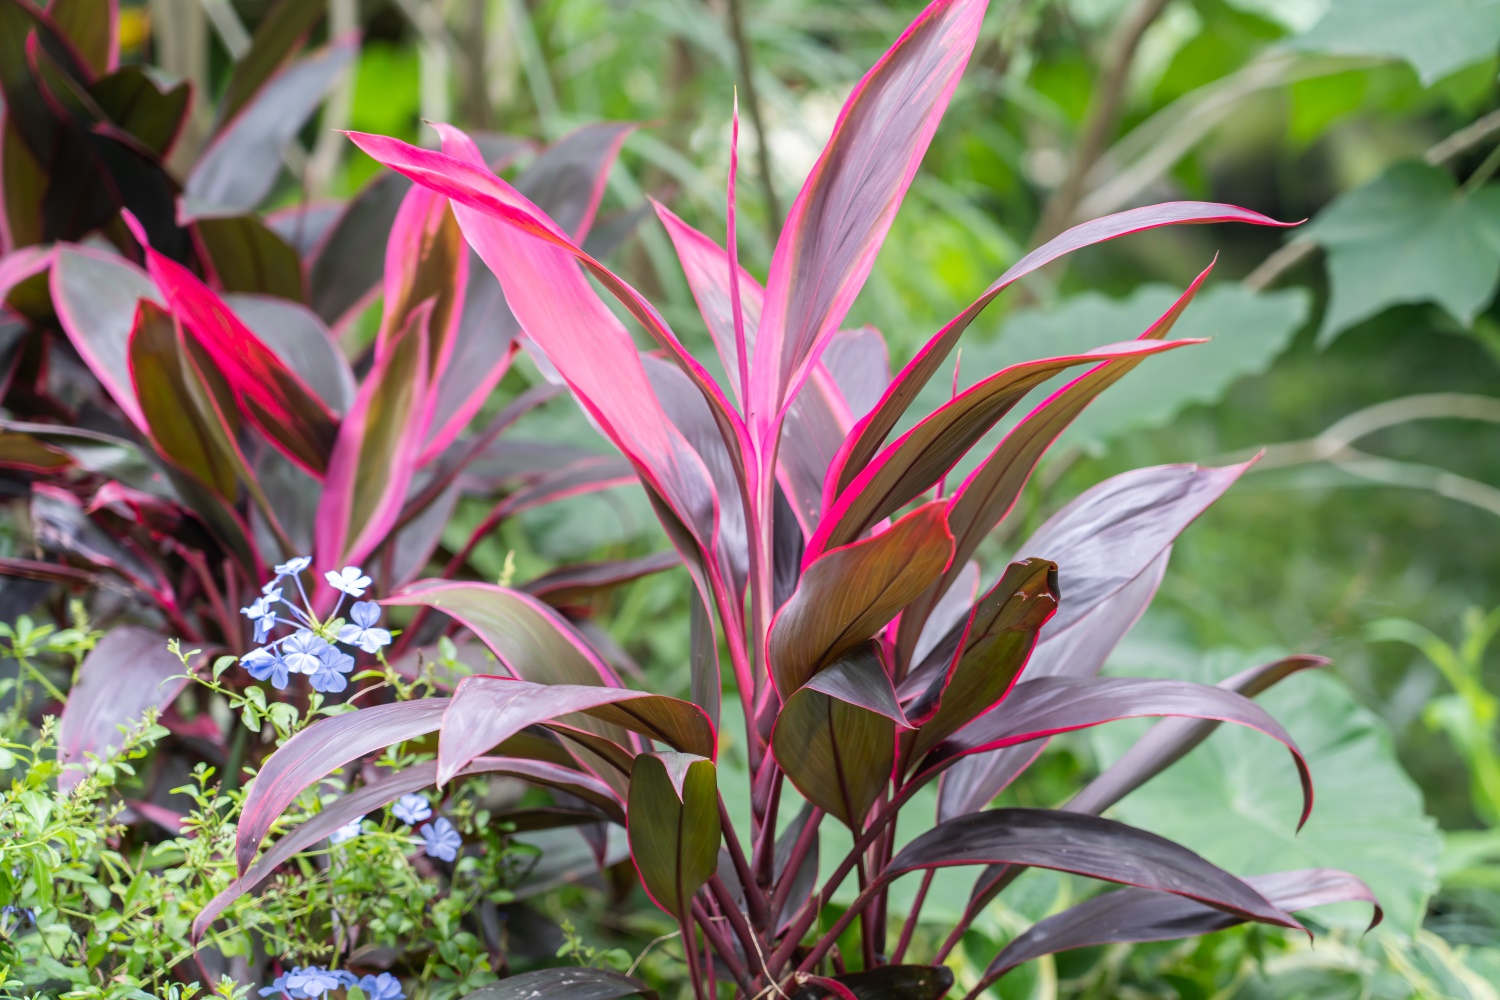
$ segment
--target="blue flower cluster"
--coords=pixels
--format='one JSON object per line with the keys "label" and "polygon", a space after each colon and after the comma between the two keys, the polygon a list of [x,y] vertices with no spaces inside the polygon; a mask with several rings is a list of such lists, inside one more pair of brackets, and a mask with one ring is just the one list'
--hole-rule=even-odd
{"label": "blue flower cluster", "polygon": [[[298,556],[275,566],[275,577],[262,588],[261,596],[240,612],[254,625],[254,642],[265,643],[239,659],[253,678],[284,690],[293,675],[306,675],[314,690],[331,694],[346,690],[355,657],[337,647],[339,642],[373,654],[392,641],[391,633],[378,625],[381,609],[377,602],[356,600],[349,609],[347,622],[338,616],[347,598],[361,598],[373,581],[359,567],[348,566],[324,573],[324,580],[339,593],[338,601],[326,619],[320,620],[314,612],[300,575],[311,565],[310,557]],[[301,600],[300,606],[283,597],[288,580],[294,585]],[[291,633],[271,641],[272,632],[278,625],[292,629]]]}
{"label": "blue flower cluster", "polygon": [[430,803],[423,795],[411,793],[402,796],[392,807],[392,814],[399,820],[409,826],[418,826],[418,832],[424,843],[424,852],[430,857],[449,862],[455,861],[459,850],[462,846],[462,837],[448,819],[441,817],[434,819]]}
{"label": "blue flower cluster", "polygon": [[404,1000],[404,991],[398,979],[389,973],[359,977],[350,972],[324,969],[316,966],[297,966],[277,977],[269,987],[262,988],[258,993],[264,997],[279,995],[296,1000],[318,1000],[333,991],[358,987],[368,1000]]}
{"label": "blue flower cluster", "polygon": [[[403,794],[392,806],[390,811],[396,819],[409,826],[415,826],[422,839],[424,853],[433,858],[449,862],[455,861],[462,846],[462,837],[452,823],[444,817],[433,818],[433,810],[425,796],[417,793]],[[329,837],[330,844],[338,845],[349,841],[361,835],[364,816],[359,816],[335,830]]]}

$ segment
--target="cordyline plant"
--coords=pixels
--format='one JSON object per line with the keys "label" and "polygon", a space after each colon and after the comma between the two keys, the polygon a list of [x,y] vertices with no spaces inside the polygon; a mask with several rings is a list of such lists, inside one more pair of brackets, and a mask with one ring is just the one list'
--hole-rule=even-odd
{"label": "cordyline plant", "polygon": [[[1306,763],[1292,738],[1248,697],[1317,660],[1292,657],[1210,686],[1169,680],[1097,678],[1107,654],[1152,598],[1175,536],[1238,477],[1244,467],[1167,466],[1130,472],[1099,485],[1053,516],[984,587],[975,550],[1011,509],[1040,456],[1091,399],[1151,356],[1191,344],[1166,337],[1208,272],[1138,339],[1014,366],[987,376],[892,440],[892,432],[975,316],[1007,286],[1058,257],[1094,243],[1163,225],[1233,221],[1277,226],[1261,214],[1222,204],[1180,202],[1135,209],[1074,227],[1018,261],[890,377],[877,334],[839,331],[959,79],[980,30],[984,0],[937,0],[858,83],[789,214],[763,286],[738,266],[731,159],[727,251],[658,206],[729,378],[722,386],[668,328],[660,313],[515,188],[491,174],[465,134],[441,125],[441,152],[361,133],[352,140],[377,160],[449,200],[463,235],[497,277],[524,333],[634,469],[696,589],[691,701],[629,689],[566,621],[525,594],[497,586],[429,580],[382,602],[440,609],[469,628],[496,654],[507,674],[466,677],[449,697],[367,708],[314,724],[269,758],[250,790],[237,836],[241,880],[198,919],[200,934],[232,896],[251,889],[289,855],[356,815],[427,783],[498,770],[528,773],[626,828],[633,861],[652,900],[680,923],[692,987],[701,998],[732,981],[743,996],[942,997],[953,982],[943,963],[970,920],[1025,867],[1046,867],[1125,885],[1036,924],[997,954],[970,996],[1032,957],[1081,945],[1180,937],[1250,921],[1301,929],[1290,911],[1336,899],[1373,899],[1356,877],[1326,869],[1237,878],[1176,843],[1097,815],[1192,747],[1220,721],[1253,727],[1289,748],[1304,782],[1304,821],[1313,801]],[[1061,809],[986,808],[1055,734],[1132,716],[1173,716]],[[304,789],[375,749],[437,733],[437,762],[363,786],[256,857],[275,819]],[[932,871],[958,865],[980,868],[964,918],[935,954],[907,954]],[[722,647],[741,709],[750,776],[748,825],[737,825],[717,785]],[[515,981],[516,995],[624,996],[649,990],[627,975],[574,969],[535,972]],[[960,485],[944,489],[945,474],[1034,387],[1074,368],[1082,372],[1020,419]],[[936,824],[903,844],[894,832],[901,809],[936,781]],[[854,847],[829,873],[817,871],[822,822],[848,827]],[[903,925],[886,910],[891,882],[911,873],[924,883]],[[647,333],[655,349],[644,355],[590,283],[594,278]],[[857,923],[859,956],[837,954],[836,942]],[[828,906],[851,876],[857,887],[843,910]]]}
{"label": "cordyline plant", "polygon": [[[483,427],[470,427],[511,366],[520,330],[492,276],[472,261],[446,198],[391,173],[345,204],[305,204],[264,216],[256,208],[271,192],[283,150],[355,53],[350,39],[298,58],[323,4],[284,0],[271,10],[227,83],[213,133],[180,184],[167,169],[193,100],[187,84],[165,89],[140,66],[119,66],[115,0],[70,0],[42,9],[25,0],[0,0],[0,91],[4,97],[0,263],[0,328],[4,328],[0,468],[29,494],[31,542],[50,559],[0,559],[2,575],[124,594],[126,613],[159,631],[156,655],[142,655],[142,630],[126,626],[87,660],[61,730],[66,757],[103,748],[129,713],[169,702],[183,684],[165,638],[240,652],[250,644],[249,626],[237,609],[253,604],[275,565],[296,552],[314,555],[320,568],[367,564],[389,589],[422,574],[460,497],[484,497],[496,504],[467,544],[450,557],[445,575],[462,575],[473,549],[501,520],[553,500],[630,481],[630,468],[618,457],[507,440],[503,433],[558,392],[546,385],[520,395]],[[587,239],[627,125],[586,126],[536,154],[515,180],[577,240]],[[347,333],[378,294],[382,309],[372,348],[353,351]],[[529,147],[494,136],[486,142],[489,165],[501,170]],[[153,692],[145,704],[111,695],[122,688]],[[598,574],[604,584],[648,566]]]}

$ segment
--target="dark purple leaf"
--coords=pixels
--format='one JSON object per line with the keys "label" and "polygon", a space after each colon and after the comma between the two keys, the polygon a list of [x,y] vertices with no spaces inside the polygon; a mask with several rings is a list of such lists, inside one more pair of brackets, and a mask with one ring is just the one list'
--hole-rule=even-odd
{"label": "dark purple leaf", "polygon": [[612,589],[626,583],[680,566],[681,562],[676,553],[668,551],[631,559],[577,564],[561,567],[522,585],[520,589],[555,606],[586,600],[595,593]]}
{"label": "dark purple leaf", "polygon": [[319,399],[337,416],[347,412],[355,396],[355,380],[350,366],[329,329],[315,313],[299,303],[264,295],[230,294],[224,299],[237,316],[285,365],[299,376]]}
{"label": "dark purple leaf", "polygon": [[103,75],[113,69],[118,61],[118,27],[119,13],[117,0],[52,0],[46,6],[47,12],[80,61],[95,75]]}
{"label": "dark purple leaf", "polygon": [[889,781],[894,761],[896,726],[910,728],[899,706],[890,679],[871,644],[865,644],[818,671],[808,682],[787,698],[776,719],[771,742],[778,764],[798,789],[811,802],[857,831],[870,807]]}
{"label": "dark purple leaf", "polygon": [[[401,203],[411,183],[399,174],[387,173],[374,179],[349,201],[314,249],[303,252],[309,260],[309,301],[319,316],[331,326],[338,327],[375,293],[384,271],[384,247]],[[296,225],[290,221],[272,225],[286,237],[285,226]],[[286,236],[295,245],[300,241]],[[294,4],[298,0],[283,0]]]}
{"label": "dark purple leaf", "polygon": [[434,732],[440,727],[449,698],[431,698],[373,706],[324,719],[294,735],[263,763],[247,793],[237,827],[235,854],[238,872],[244,877],[270,827],[303,791],[331,773],[368,753]]}
{"label": "dark purple leaf", "polygon": [[1135,827],[1102,818],[1054,810],[1008,808],[969,814],[940,823],[904,846],[880,874],[875,884],[884,884],[907,872],[947,866],[1005,864],[1048,868],[1182,896],[1249,919],[1301,930],[1302,926],[1241,879],[1213,865],[1185,847]]}
{"label": "dark purple leaf", "polygon": [[216,130],[220,129],[253,100],[258,92],[303,45],[307,36],[323,16],[327,0],[279,0],[259,21],[248,48],[235,63],[223,95],[218,102]]}
{"label": "dark purple leaf", "polygon": [[587,968],[568,967],[542,970],[511,976],[499,982],[464,995],[463,1000],[542,1000],[565,997],[569,1000],[619,1000],[623,998],[640,996],[650,1000],[656,1000],[658,994],[636,979],[617,972]]}
{"label": "dark purple leaf", "polygon": [[180,218],[189,219],[212,215],[237,215],[254,209],[270,192],[280,174],[282,152],[352,62],[357,47],[355,39],[344,39],[277,71],[223,123],[187,178],[179,211]]}
{"label": "dark purple leaf", "polygon": [[609,724],[639,732],[682,751],[711,759],[717,751],[714,731],[703,711],[687,701],[616,687],[562,684],[537,684],[509,677],[478,675],[466,678],[458,684],[443,719],[438,752],[438,781],[443,784],[471,761],[529,726],[581,712]]}
{"label": "dark purple leaf", "polygon": [[139,299],[161,297],[147,274],[121,258],[92,248],[68,246],[58,249],[49,278],[51,297],[62,327],[73,346],[117,406],[138,429],[145,430],[145,422],[129,378],[128,347]]}
{"label": "dark purple leaf", "polygon": [[[986,969],[984,979],[991,982],[1017,966],[1042,956],[1076,948],[1126,942],[1173,940],[1205,934],[1245,922],[1242,917],[1184,898],[1135,887],[1104,893],[1037,923],[1007,944]],[[1248,877],[1246,881],[1281,910],[1291,912],[1327,903],[1355,900],[1374,904],[1372,928],[1382,920],[1381,910],[1367,886],[1353,875],[1330,869],[1311,869]]]}
{"label": "dark purple leaf", "polygon": [[974,720],[937,748],[927,763],[939,766],[951,757],[1048,738],[1057,734],[1126,718],[1169,716],[1230,722],[1260,731],[1285,745],[1293,756],[1303,788],[1303,809],[1297,827],[1306,822],[1313,804],[1312,780],[1307,763],[1292,737],[1272,717],[1245,696],[1219,686],[1164,679],[1047,677],[1022,680],[999,706]]}
{"label": "dark purple leaf", "polygon": [[148,709],[165,709],[187,682],[186,671],[180,659],[168,650],[166,638],[145,628],[127,625],[114,628],[104,636],[82,662],[58,723],[58,762],[66,766],[58,775],[59,788],[66,791],[84,777],[81,768],[67,765],[83,765],[88,754],[104,757],[122,742],[120,727],[137,724]]}
{"label": "dark purple leaf", "polygon": [[953,972],[945,966],[897,965],[834,976],[831,980],[814,979],[791,994],[792,1000],[822,1000],[835,995],[829,986],[818,986],[819,982],[835,984],[856,1000],[940,1000],[947,995],[954,982]]}
{"label": "dark purple leaf", "polygon": [[178,138],[186,121],[191,97],[191,88],[185,80],[164,92],[141,66],[125,66],[90,83],[87,89],[90,96],[110,122],[147,152],[159,158],[166,157]]}
{"label": "dark purple leaf", "polygon": [[600,122],[586,125],[573,131],[542,151],[517,177],[515,187],[538,206],[578,243],[582,244],[590,231],[607,183],[609,171],[617,159],[621,146],[636,125],[619,122]]}

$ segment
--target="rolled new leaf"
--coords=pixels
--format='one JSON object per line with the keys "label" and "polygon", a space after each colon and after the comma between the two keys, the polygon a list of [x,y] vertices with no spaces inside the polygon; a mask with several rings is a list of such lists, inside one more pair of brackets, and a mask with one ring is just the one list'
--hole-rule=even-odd
{"label": "rolled new leaf", "polygon": [[912,715],[925,719],[913,742],[910,760],[920,760],[931,748],[1006,697],[1025,667],[1040,632],[1058,607],[1057,564],[1046,560],[1030,559],[1010,565],[995,586],[977,603],[951,659],[909,708]]}
{"label": "rolled new leaf", "polygon": [[721,834],[715,764],[701,757],[679,753],[654,753],[637,756],[630,778],[627,825],[632,856],[645,889],[656,904],[682,921],[687,919],[693,894],[716,872]]}
{"label": "rolled new leaf", "polygon": [[917,509],[880,534],[831,551],[806,566],[795,592],[773,619],[768,640],[769,661],[776,688],[785,699],[821,669],[872,636],[935,581],[949,564],[953,549],[946,501],[935,501]]}
{"label": "rolled new leaf", "polygon": [[856,831],[890,778],[894,760],[896,726],[910,728],[900,708],[890,680],[871,643],[867,643],[817,673],[787,699],[776,719],[771,748],[784,772],[806,798]]}

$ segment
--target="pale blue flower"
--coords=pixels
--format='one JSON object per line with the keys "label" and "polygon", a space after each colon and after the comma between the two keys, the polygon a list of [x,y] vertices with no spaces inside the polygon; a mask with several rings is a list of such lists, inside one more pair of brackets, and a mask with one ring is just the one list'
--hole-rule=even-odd
{"label": "pale blue flower", "polygon": [[262,631],[268,632],[275,619],[274,602],[280,598],[279,590],[274,597],[264,594],[249,605],[240,609],[241,614],[255,625],[257,634],[256,642],[263,641]]}
{"label": "pale blue flower", "polygon": [[288,994],[299,1000],[315,1000],[331,990],[339,989],[342,984],[338,975],[320,967],[295,967],[285,978],[285,989]]}
{"label": "pale blue flower", "polygon": [[330,843],[335,845],[347,842],[359,836],[362,831],[361,823],[365,817],[361,816],[354,819],[334,831],[329,837]]}
{"label": "pale blue flower", "polygon": [[424,851],[428,856],[451,863],[456,859],[458,851],[462,844],[462,838],[449,820],[440,817],[432,822],[421,826],[418,831],[424,841]]}
{"label": "pale blue flower", "polygon": [[278,577],[299,574],[311,564],[311,558],[307,556],[296,556],[283,563],[278,564],[274,567],[274,571]]}
{"label": "pale blue flower", "polygon": [[325,640],[309,630],[303,628],[284,641],[282,654],[291,672],[311,675],[320,669],[322,663],[321,654],[330,646]]}
{"label": "pale blue flower", "polygon": [[348,685],[347,674],[355,667],[354,657],[326,644],[318,656],[319,666],[310,674],[310,683],[315,690],[327,693],[336,693],[345,690]]}
{"label": "pale blue flower", "polygon": [[425,796],[417,793],[409,793],[401,796],[392,808],[392,814],[399,820],[408,825],[414,826],[431,818],[432,814],[431,806]]}
{"label": "pale blue flower", "polygon": [[283,596],[283,589],[280,585],[279,579],[274,579],[264,584],[261,592],[263,597],[267,600],[273,602],[280,601]]}
{"label": "pale blue flower", "polygon": [[376,627],[381,612],[380,605],[373,601],[360,601],[353,604],[350,610],[351,623],[343,626],[340,630],[338,636],[339,641],[357,646],[367,653],[374,653],[379,649],[392,641],[391,633],[383,628]]}
{"label": "pale blue flower", "polygon": [[325,579],[330,586],[352,597],[361,597],[373,581],[369,576],[364,575],[362,570],[356,566],[346,566],[338,571],[325,571]]}
{"label": "pale blue flower", "polygon": [[378,975],[366,975],[360,978],[357,984],[364,993],[368,1000],[404,1000],[405,996],[404,991],[398,979],[388,972],[383,972]]}
{"label": "pale blue flower", "polygon": [[257,648],[241,657],[240,661],[254,679],[264,682],[269,681],[273,687],[279,690],[284,689],[289,682],[290,668],[284,658],[272,648]]}

